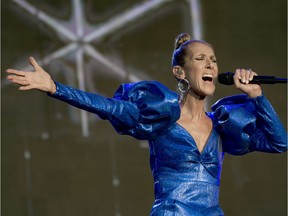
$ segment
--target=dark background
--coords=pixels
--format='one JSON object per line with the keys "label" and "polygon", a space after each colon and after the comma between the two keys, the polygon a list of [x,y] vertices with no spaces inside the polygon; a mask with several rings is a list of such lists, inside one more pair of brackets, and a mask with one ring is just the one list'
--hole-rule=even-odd
{"label": "dark background", "polygon": [[[1,62],[2,85],[1,90],[1,208],[2,216],[56,216],[91,215],[140,216],[148,215],[153,202],[153,182],[149,167],[149,151],[147,143],[125,136],[119,136],[108,122],[99,120],[96,116],[82,112],[65,104],[47,97],[44,93],[36,91],[19,92],[16,86],[7,84],[5,80],[5,68],[13,68],[24,69],[28,67],[27,57],[33,54],[39,62],[71,42],[61,36],[50,26],[40,19],[40,13],[31,14],[14,2],[7,0],[1,0],[1,18],[2,24],[1,45],[2,49]],[[189,1],[173,0],[164,3],[158,8],[110,33],[89,42],[91,46],[119,68],[127,72],[125,75],[119,75],[87,54],[83,55],[83,71],[77,67],[77,54],[85,44],[80,39],[73,42],[80,48],[42,65],[55,80],[77,87],[81,87],[81,75],[87,91],[97,92],[110,97],[121,83],[133,81],[133,76],[142,79],[157,80],[175,90],[176,83],[171,74],[171,56],[175,36],[182,32],[193,32]],[[237,68],[251,68],[259,74],[287,77],[287,0],[244,0],[240,1],[232,0],[213,1],[201,0],[203,29],[202,38],[213,44],[217,56],[220,72],[233,71]],[[221,191],[221,204],[227,216],[287,216],[287,154],[269,154],[256,152],[240,157],[226,155],[222,174]],[[86,20],[86,30],[99,28],[113,17],[148,1],[136,0],[86,0],[81,2]],[[76,24],[68,24],[73,14],[72,0],[29,0],[27,2],[74,30]],[[286,85],[263,85],[264,92],[273,105],[287,130],[287,92]],[[222,86],[218,84],[215,95],[209,99],[210,105],[223,96],[240,93],[231,86]]]}

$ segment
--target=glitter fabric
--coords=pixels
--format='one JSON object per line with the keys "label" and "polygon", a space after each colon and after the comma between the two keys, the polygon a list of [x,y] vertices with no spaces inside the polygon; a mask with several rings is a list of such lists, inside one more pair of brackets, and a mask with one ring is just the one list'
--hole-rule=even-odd
{"label": "glitter fabric", "polygon": [[264,95],[251,100],[245,95],[238,95],[222,99],[212,106],[212,112],[206,114],[213,120],[213,128],[202,152],[198,150],[195,141],[188,131],[176,122],[180,116],[180,110],[177,94],[158,82],[143,81],[138,83],[124,84],[119,87],[113,98],[106,98],[102,96],[82,91],[56,83],[57,91],[52,97],[59,99],[79,108],[92,112],[110,121],[118,133],[130,135],[138,139],[144,139],[149,141],[150,149],[150,164],[154,179],[155,200],[150,216],[219,216],[224,215],[219,205],[219,192],[220,178],[224,152],[235,155],[240,155],[255,151],[274,152],[274,153],[287,151],[287,134],[277,115]]}

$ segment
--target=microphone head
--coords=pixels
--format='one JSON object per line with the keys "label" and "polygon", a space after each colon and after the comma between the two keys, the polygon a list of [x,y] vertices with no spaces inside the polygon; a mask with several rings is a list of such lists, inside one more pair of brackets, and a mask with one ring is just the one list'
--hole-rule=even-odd
{"label": "microphone head", "polygon": [[218,82],[225,85],[232,85],[234,84],[234,80],[233,79],[234,73],[230,72],[224,72],[226,73],[222,73],[218,75]]}

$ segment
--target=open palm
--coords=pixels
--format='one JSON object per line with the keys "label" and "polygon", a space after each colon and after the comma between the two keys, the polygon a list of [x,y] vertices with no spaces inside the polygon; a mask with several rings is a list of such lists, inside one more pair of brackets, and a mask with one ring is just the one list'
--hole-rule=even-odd
{"label": "open palm", "polygon": [[30,57],[29,60],[30,64],[34,67],[35,71],[24,71],[12,69],[7,69],[6,72],[10,74],[7,77],[7,79],[16,84],[20,85],[19,90],[28,90],[35,89],[53,94],[56,92],[56,87],[50,75],[41,67],[39,65],[33,57]]}

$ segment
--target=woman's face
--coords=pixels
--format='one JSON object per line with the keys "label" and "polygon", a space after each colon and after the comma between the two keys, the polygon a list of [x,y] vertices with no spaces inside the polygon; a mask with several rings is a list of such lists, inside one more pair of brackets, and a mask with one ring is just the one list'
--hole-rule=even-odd
{"label": "woman's face", "polygon": [[183,68],[185,72],[186,78],[190,83],[190,85],[192,92],[201,97],[209,96],[213,95],[215,90],[215,86],[214,82],[218,74],[218,68],[214,51],[211,47],[203,43],[196,42],[189,45],[187,55],[185,59],[185,64]]}

